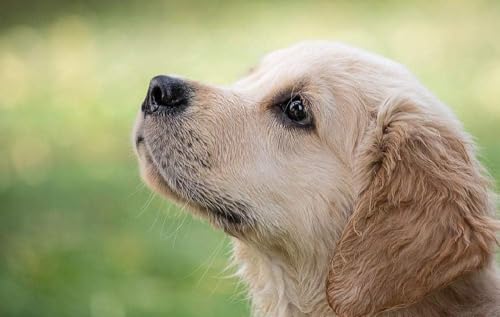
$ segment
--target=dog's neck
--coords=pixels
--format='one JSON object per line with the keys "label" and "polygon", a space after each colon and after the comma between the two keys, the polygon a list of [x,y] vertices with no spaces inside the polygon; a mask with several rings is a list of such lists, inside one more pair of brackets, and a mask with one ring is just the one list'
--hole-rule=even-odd
{"label": "dog's neck", "polygon": [[[239,268],[238,274],[248,285],[252,303],[253,315],[260,317],[334,317],[335,315],[328,304],[325,289],[325,282],[330,257],[321,252],[317,252],[307,261],[297,262],[292,265],[284,258],[264,252],[259,248],[253,247],[240,241],[234,241],[234,248],[235,260]],[[490,266],[481,271],[467,274],[444,289],[435,292],[427,296],[424,300],[409,307],[378,315],[382,317],[451,316],[500,316],[500,284],[496,272],[495,264],[492,262]]]}
{"label": "dog's neck", "polygon": [[291,265],[286,258],[236,240],[234,244],[234,256],[238,268],[238,276],[247,283],[251,299],[253,315],[259,317],[263,316],[284,317],[327,316],[334,316],[326,300],[325,282],[328,266],[328,257],[319,252],[315,256],[311,256],[310,261],[304,261],[296,262]]}

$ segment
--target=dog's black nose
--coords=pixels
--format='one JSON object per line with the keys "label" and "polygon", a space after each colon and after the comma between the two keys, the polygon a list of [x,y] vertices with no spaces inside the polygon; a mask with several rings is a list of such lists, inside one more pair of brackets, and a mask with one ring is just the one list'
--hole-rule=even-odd
{"label": "dog's black nose", "polygon": [[147,97],[142,107],[142,109],[145,113],[152,114],[161,110],[169,111],[179,109],[187,105],[188,101],[188,88],[186,83],[180,79],[172,77],[160,75],[153,78],[150,83]]}

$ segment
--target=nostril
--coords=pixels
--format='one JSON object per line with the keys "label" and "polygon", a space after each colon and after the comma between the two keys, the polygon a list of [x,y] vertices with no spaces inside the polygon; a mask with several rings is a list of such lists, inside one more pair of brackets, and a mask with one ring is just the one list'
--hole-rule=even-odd
{"label": "nostril", "polygon": [[154,86],[151,92],[151,103],[157,105],[163,105],[163,93],[160,87],[158,86]]}

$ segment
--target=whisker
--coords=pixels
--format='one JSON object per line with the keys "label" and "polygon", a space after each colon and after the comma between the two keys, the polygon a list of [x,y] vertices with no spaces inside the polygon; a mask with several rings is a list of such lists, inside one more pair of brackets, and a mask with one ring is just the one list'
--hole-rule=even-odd
{"label": "whisker", "polygon": [[198,269],[202,267],[205,264],[207,264],[203,273],[199,279],[196,285],[199,286],[199,285],[206,275],[209,270],[213,265],[218,254],[223,248],[226,239],[222,239],[216,247],[212,253],[205,262],[200,265]]}
{"label": "whisker", "polygon": [[146,187],[146,186],[143,182],[139,182],[136,186],[136,188],[126,197],[129,198],[130,198],[135,195],[141,190],[145,189]]}
{"label": "whisker", "polygon": [[152,231],[154,227],[158,220],[159,216],[161,212],[161,210],[158,210],[155,219],[148,230],[150,232]]}
{"label": "whisker", "polygon": [[151,192],[149,197],[144,204],[140,211],[136,216],[136,218],[137,218],[141,217],[148,208],[155,197],[155,193],[153,192]]}

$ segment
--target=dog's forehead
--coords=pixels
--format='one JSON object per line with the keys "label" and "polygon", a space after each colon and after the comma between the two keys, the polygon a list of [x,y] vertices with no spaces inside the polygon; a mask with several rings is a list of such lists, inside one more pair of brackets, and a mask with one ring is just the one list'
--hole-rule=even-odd
{"label": "dog's forehead", "polygon": [[265,55],[249,74],[235,83],[232,87],[237,90],[248,92],[253,95],[260,94],[282,88],[286,86],[292,86],[296,83],[307,81],[313,84],[322,80],[346,75],[346,71],[355,71],[383,69],[386,71],[393,70],[400,72],[401,66],[389,60],[377,55],[339,43],[323,41],[307,41],[282,49],[274,51]]}
{"label": "dog's forehead", "polygon": [[291,47],[275,51],[268,54],[257,64],[248,75],[236,82],[232,87],[236,90],[249,93],[253,95],[264,95],[270,92],[282,89],[288,86],[294,86],[315,77],[320,78],[329,70],[326,66],[332,64],[330,60],[334,58],[335,46],[330,43],[303,43]]}
{"label": "dog's forehead", "polygon": [[304,42],[282,49],[281,49],[268,53],[262,60],[262,64],[276,64],[280,65],[293,64],[299,66],[295,64],[308,64],[310,66],[333,57],[337,51],[338,54],[342,50],[342,46],[338,44],[326,42]]}

